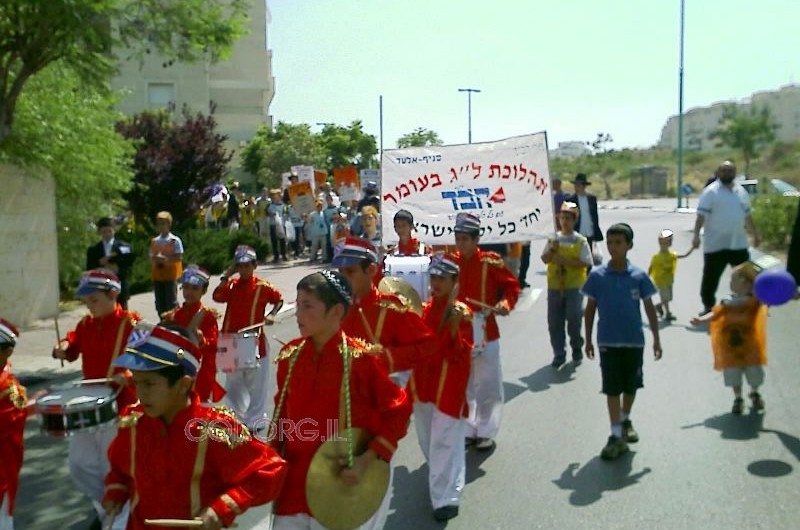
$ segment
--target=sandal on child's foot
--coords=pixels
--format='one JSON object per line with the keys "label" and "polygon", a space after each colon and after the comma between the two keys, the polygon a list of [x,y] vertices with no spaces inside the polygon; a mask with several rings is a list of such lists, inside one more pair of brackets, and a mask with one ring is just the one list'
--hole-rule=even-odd
{"label": "sandal on child's foot", "polygon": [[764,410],[765,404],[763,399],[758,392],[753,391],[748,395],[752,401],[752,406],[754,410],[759,411]]}
{"label": "sandal on child's foot", "polygon": [[744,402],[743,398],[739,397],[736,397],[733,404],[732,411],[733,414],[742,414],[744,409]]}

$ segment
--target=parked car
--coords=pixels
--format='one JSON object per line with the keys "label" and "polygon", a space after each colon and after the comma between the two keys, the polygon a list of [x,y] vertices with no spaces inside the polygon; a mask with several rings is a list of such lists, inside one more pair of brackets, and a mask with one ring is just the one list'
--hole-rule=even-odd
{"label": "parked car", "polygon": [[795,186],[780,179],[768,179],[768,188],[764,190],[758,179],[750,179],[742,175],[736,177],[736,182],[744,187],[749,194],[754,196],[759,193],[780,194],[778,195],[800,197],[800,191]]}

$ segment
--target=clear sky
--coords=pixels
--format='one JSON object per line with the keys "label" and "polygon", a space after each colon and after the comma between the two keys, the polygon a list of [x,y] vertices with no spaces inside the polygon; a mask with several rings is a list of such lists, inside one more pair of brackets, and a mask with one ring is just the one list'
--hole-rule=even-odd
{"label": "clear sky", "polygon": [[[482,92],[472,95],[472,142],[488,141],[546,130],[551,149],[560,141],[593,139],[600,130],[612,134],[613,148],[650,146],[658,142],[663,124],[678,108],[679,0],[268,0],[272,18],[267,41],[272,51],[276,93],[270,109],[275,121],[310,123],[318,131],[317,121],[344,124],[361,118],[367,131],[379,137],[379,95],[383,96],[385,150],[396,146],[397,138],[420,126],[437,132],[446,144],[467,143],[467,95],[457,88],[477,88]],[[756,91],[777,89],[800,79],[800,2],[793,0],[686,0],[684,109],[745,97]]]}

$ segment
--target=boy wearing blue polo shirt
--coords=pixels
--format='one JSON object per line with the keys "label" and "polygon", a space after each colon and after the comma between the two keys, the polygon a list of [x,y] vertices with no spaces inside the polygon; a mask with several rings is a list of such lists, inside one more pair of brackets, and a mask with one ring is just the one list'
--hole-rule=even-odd
{"label": "boy wearing blue polo shirt", "polygon": [[602,378],[602,393],[606,395],[611,429],[611,435],[601,453],[601,459],[614,460],[628,451],[628,443],[638,442],[638,436],[631,423],[630,416],[637,389],[643,387],[643,352],[645,343],[639,302],[643,303],[653,337],[654,356],[657,361],[662,357],[656,311],[651,297],[658,292],[646,272],[630,263],[626,255],[633,245],[633,229],[625,223],[618,223],[608,229],[606,235],[607,248],[611,257],[608,263],[593,268],[581,291],[588,298],[584,315],[586,344],[585,349],[588,359],[594,359],[595,352],[592,337],[595,313],[599,312],[597,341],[599,349]]}

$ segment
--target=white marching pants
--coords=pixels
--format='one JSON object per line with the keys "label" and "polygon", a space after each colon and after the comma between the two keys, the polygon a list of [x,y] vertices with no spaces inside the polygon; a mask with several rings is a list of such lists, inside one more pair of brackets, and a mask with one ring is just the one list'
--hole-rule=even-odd
{"label": "white marching pants", "polygon": [[[70,476],[77,489],[84,494],[91,500],[100,520],[105,524],[107,514],[101,505],[104,491],[104,479],[110,469],[107,453],[110,445],[117,433],[116,426],[108,425],[91,432],[77,432],[69,438],[68,459]],[[127,502],[121,511],[115,518],[112,530],[124,530],[127,525],[129,506]]]}
{"label": "white marching pants", "polygon": [[465,461],[464,440],[466,429],[466,420],[458,419],[443,413],[431,403],[415,403],[414,408],[414,418],[418,441],[429,467],[429,487],[432,506],[434,510],[449,505],[459,505],[465,482]]}
{"label": "white marching pants", "polygon": [[472,363],[467,391],[467,400],[469,407],[469,415],[466,436],[470,438],[495,438],[499,430],[504,400],[503,379],[499,353],[500,349],[499,339],[486,343],[482,352],[472,357]]}
{"label": "white marching pants", "polygon": [[7,491],[2,498],[2,502],[0,502],[0,530],[14,530],[13,516],[10,513],[10,499]]}
{"label": "white marching pants", "polygon": [[267,408],[269,385],[269,361],[266,357],[258,361],[256,368],[237,370],[232,373],[227,374],[225,386],[226,394],[225,399],[240,420],[252,429],[260,427],[268,427]]}
{"label": "white marching pants", "polygon": [[[296,514],[291,516],[279,515],[274,515],[272,530],[329,530],[324,526],[311,516],[307,514]],[[394,471],[394,466],[390,461],[390,467],[389,486],[382,502],[375,514],[363,524],[357,527],[353,530],[382,530],[386,521],[391,502],[393,489],[392,486]]]}

